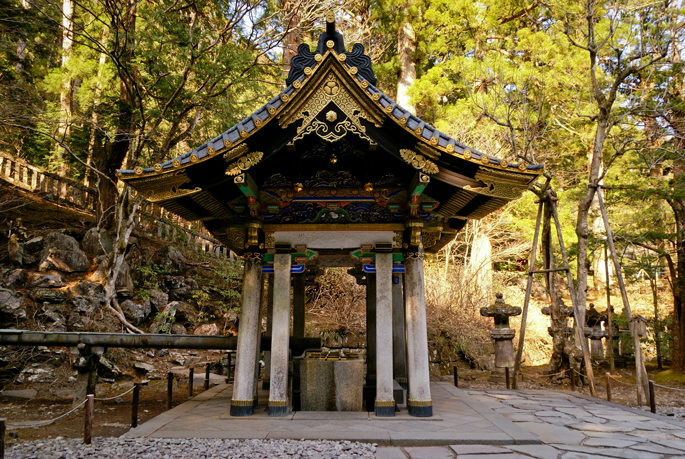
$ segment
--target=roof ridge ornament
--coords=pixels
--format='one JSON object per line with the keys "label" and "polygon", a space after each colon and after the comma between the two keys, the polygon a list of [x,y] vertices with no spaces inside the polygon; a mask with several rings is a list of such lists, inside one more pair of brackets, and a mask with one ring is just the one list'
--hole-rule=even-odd
{"label": "roof ridge ornament", "polygon": [[354,44],[351,52],[347,53],[345,49],[344,39],[341,33],[335,30],[335,12],[329,11],[326,16],[326,31],[320,34],[317,47],[313,54],[310,50],[309,45],[304,43],[299,45],[297,49],[297,54],[291,58],[290,65],[290,70],[285,84],[289,86],[301,78],[306,75],[306,68],[312,69],[317,65],[316,54],[323,56],[330,49],[340,56],[346,56],[340,61],[345,63],[348,67],[357,69],[356,74],[374,86],[378,83],[374,74],[370,57],[366,55],[364,46],[359,43]]}

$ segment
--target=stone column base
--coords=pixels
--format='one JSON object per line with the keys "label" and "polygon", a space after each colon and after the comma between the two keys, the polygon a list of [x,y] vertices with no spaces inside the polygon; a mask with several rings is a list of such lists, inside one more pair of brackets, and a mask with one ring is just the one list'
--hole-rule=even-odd
{"label": "stone column base", "polygon": [[287,400],[269,400],[268,403],[267,412],[268,416],[284,416],[288,414],[289,409],[288,405]]}
{"label": "stone column base", "polygon": [[231,400],[230,415],[233,416],[250,416],[254,414],[255,404],[255,400]]}
{"label": "stone column base", "polygon": [[395,417],[395,404],[394,400],[385,401],[375,400],[375,415],[381,417]]}
{"label": "stone column base", "polygon": [[430,417],[433,415],[432,404],[432,400],[423,401],[409,400],[408,403],[408,414],[412,416],[419,417]]}

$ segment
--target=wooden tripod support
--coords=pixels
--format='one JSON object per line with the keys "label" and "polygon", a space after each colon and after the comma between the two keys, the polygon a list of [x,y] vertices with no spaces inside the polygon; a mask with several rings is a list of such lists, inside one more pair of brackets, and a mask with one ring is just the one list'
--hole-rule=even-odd
{"label": "wooden tripod support", "polygon": [[[514,366],[513,389],[517,388],[525,337],[525,329],[534,273],[546,272],[565,271],[574,312],[576,327],[575,326],[576,339],[582,350],[587,376],[590,382],[590,392],[592,396],[596,396],[593,371],[587,341],[584,335],[584,322],[578,319],[581,315],[577,301],[569,264],[556,207],[557,198],[553,195],[548,182],[544,191],[543,196],[538,202],[538,210],[532,250],[530,255],[528,276],[525,299],[522,314],[519,342]],[[535,269],[538,241],[544,205],[545,201],[549,202],[551,209],[563,261],[563,268],[556,268],[539,270]]]}

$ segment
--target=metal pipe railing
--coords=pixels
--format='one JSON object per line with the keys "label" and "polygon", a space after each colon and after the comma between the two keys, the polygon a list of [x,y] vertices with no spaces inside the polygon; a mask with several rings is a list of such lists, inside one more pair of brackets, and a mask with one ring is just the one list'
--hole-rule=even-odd
{"label": "metal pipe railing", "polygon": [[[191,349],[237,350],[237,337],[218,335],[209,336],[203,335],[132,334],[98,333],[64,332],[41,332],[20,330],[0,329],[0,345],[43,346],[77,346],[81,344],[92,347],[115,348]],[[305,349],[321,349],[322,343],[321,338],[312,338],[290,337],[290,347],[294,355],[303,353]],[[262,336],[261,341],[261,350],[271,350],[271,336]]]}

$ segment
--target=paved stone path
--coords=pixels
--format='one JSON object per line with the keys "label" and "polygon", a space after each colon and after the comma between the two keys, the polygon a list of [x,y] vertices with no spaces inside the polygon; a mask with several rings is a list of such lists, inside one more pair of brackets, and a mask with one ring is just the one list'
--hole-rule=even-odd
{"label": "paved stone path", "polygon": [[248,418],[233,418],[228,415],[232,387],[228,385],[217,386],[128,432],[125,436],[159,438],[302,439],[355,440],[379,444],[376,459],[590,459],[685,459],[685,422],[661,415],[656,415],[571,392],[549,391],[461,390],[445,382],[433,382],[431,388],[436,416],[428,419],[411,418],[403,411],[394,418],[377,418],[372,414],[357,412],[297,412],[283,418],[268,418],[264,408],[268,393],[260,392],[260,406],[255,415]]}
{"label": "paved stone path", "polygon": [[685,424],[670,417],[648,413],[574,393],[559,391],[515,391],[491,390],[481,391],[471,390],[464,393],[523,428],[539,436],[544,444],[530,445],[461,445],[422,447],[379,447],[376,454],[377,459],[441,459],[445,458],[472,459],[605,459],[614,458],[639,459],[685,459]]}
{"label": "paved stone path", "polygon": [[231,417],[228,413],[233,386],[224,385],[213,388],[127,432],[125,437],[178,438],[276,439],[318,439],[363,441],[380,444],[403,445],[443,445],[484,442],[491,444],[540,444],[540,439],[463,391],[446,382],[434,382],[431,386],[435,415],[431,418],[415,418],[402,411],[393,418],[378,418],[366,412],[296,412],[281,418],[268,417],[265,408],[268,392],[260,391],[259,398],[260,404],[254,416],[242,418]]}

